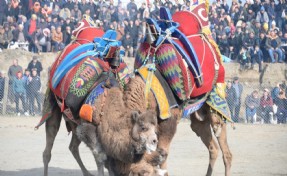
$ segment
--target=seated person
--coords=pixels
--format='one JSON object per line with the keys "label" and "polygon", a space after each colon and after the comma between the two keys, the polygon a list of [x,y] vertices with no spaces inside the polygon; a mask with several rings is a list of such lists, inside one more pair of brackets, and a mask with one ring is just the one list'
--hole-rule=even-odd
{"label": "seated person", "polygon": [[61,26],[58,26],[52,33],[52,40],[54,48],[55,53],[56,52],[63,49],[64,47],[63,38],[63,34],[61,30]]}
{"label": "seated person", "polygon": [[264,89],[264,91],[263,95],[260,99],[260,113],[261,111],[260,115],[261,117],[264,121],[264,123],[269,123],[271,122],[271,118],[270,118],[273,113],[273,102],[272,98],[268,89]]}
{"label": "seated person", "polygon": [[41,28],[37,28],[34,38],[34,42],[36,47],[37,47],[39,53],[42,52],[43,52],[43,47],[46,47],[46,52],[50,52],[51,50],[51,41],[50,32],[48,28],[45,28],[43,31]]}
{"label": "seated person", "polygon": [[270,58],[272,63],[276,62],[274,57],[274,53],[277,53],[278,55],[278,62],[282,63],[283,61],[283,52],[281,48],[281,41],[280,37],[276,34],[274,30],[270,30],[270,34],[268,38],[267,36],[266,43],[266,44]]}
{"label": "seated person", "polygon": [[260,101],[258,96],[258,92],[259,91],[255,90],[251,93],[252,94],[247,96],[245,101],[246,109],[246,122],[249,123],[247,122],[255,123],[257,118],[257,108],[259,107],[260,103]]}

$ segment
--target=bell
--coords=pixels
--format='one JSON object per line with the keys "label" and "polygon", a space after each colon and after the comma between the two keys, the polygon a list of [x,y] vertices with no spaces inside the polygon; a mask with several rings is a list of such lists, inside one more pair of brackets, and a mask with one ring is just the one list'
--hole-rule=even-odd
{"label": "bell", "polygon": [[147,29],[146,35],[146,39],[147,43],[152,44],[156,39],[152,33],[150,27],[152,26],[148,25],[147,26],[146,30]]}

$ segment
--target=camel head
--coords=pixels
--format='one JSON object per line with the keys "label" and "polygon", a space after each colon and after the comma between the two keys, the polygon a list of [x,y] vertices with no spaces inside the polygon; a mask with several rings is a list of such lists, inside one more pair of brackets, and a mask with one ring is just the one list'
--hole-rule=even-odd
{"label": "camel head", "polygon": [[130,171],[129,176],[163,176],[168,172],[165,170],[161,169],[158,167],[157,166],[153,166],[145,161],[139,161],[141,162],[132,165]]}
{"label": "camel head", "polygon": [[156,150],[158,142],[157,133],[157,117],[155,113],[151,111],[147,111],[141,114],[137,112],[132,112],[132,122],[133,126],[131,132],[132,141],[135,152],[135,154],[143,154],[146,152],[151,153],[151,152]]}

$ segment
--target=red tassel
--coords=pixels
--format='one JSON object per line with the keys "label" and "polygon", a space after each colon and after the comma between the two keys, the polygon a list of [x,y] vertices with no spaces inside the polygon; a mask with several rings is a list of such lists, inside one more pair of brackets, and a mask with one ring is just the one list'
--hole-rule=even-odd
{"label": "red tassel", "polygon": [[61,111],[62,113],[65,109],[64,98],[62,101]]}

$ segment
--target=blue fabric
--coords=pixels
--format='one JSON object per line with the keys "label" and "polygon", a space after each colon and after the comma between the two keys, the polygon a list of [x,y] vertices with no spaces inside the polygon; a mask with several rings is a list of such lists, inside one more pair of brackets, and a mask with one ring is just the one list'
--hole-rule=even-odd
{"label": "blue fabric", "polygon": [[[52,81],[52,88],[56,88],[60,82],[69,70],[79,63],[80,61],[89,56],[95,56],[93,57],[103,58],[108,52],[110,47],[112,46],[119,47],[121,46],[121,42],[116,40],[117,35],[115,31],[113,30],[109,30],[100,38],[96,38],[94,39],[94,43],[90,43],[84,44],[79,46],[73,50],[65,57],[56,70],[53,76]],[[121,54],[125,53],[122,51],[120,51],[120,55]]]}

